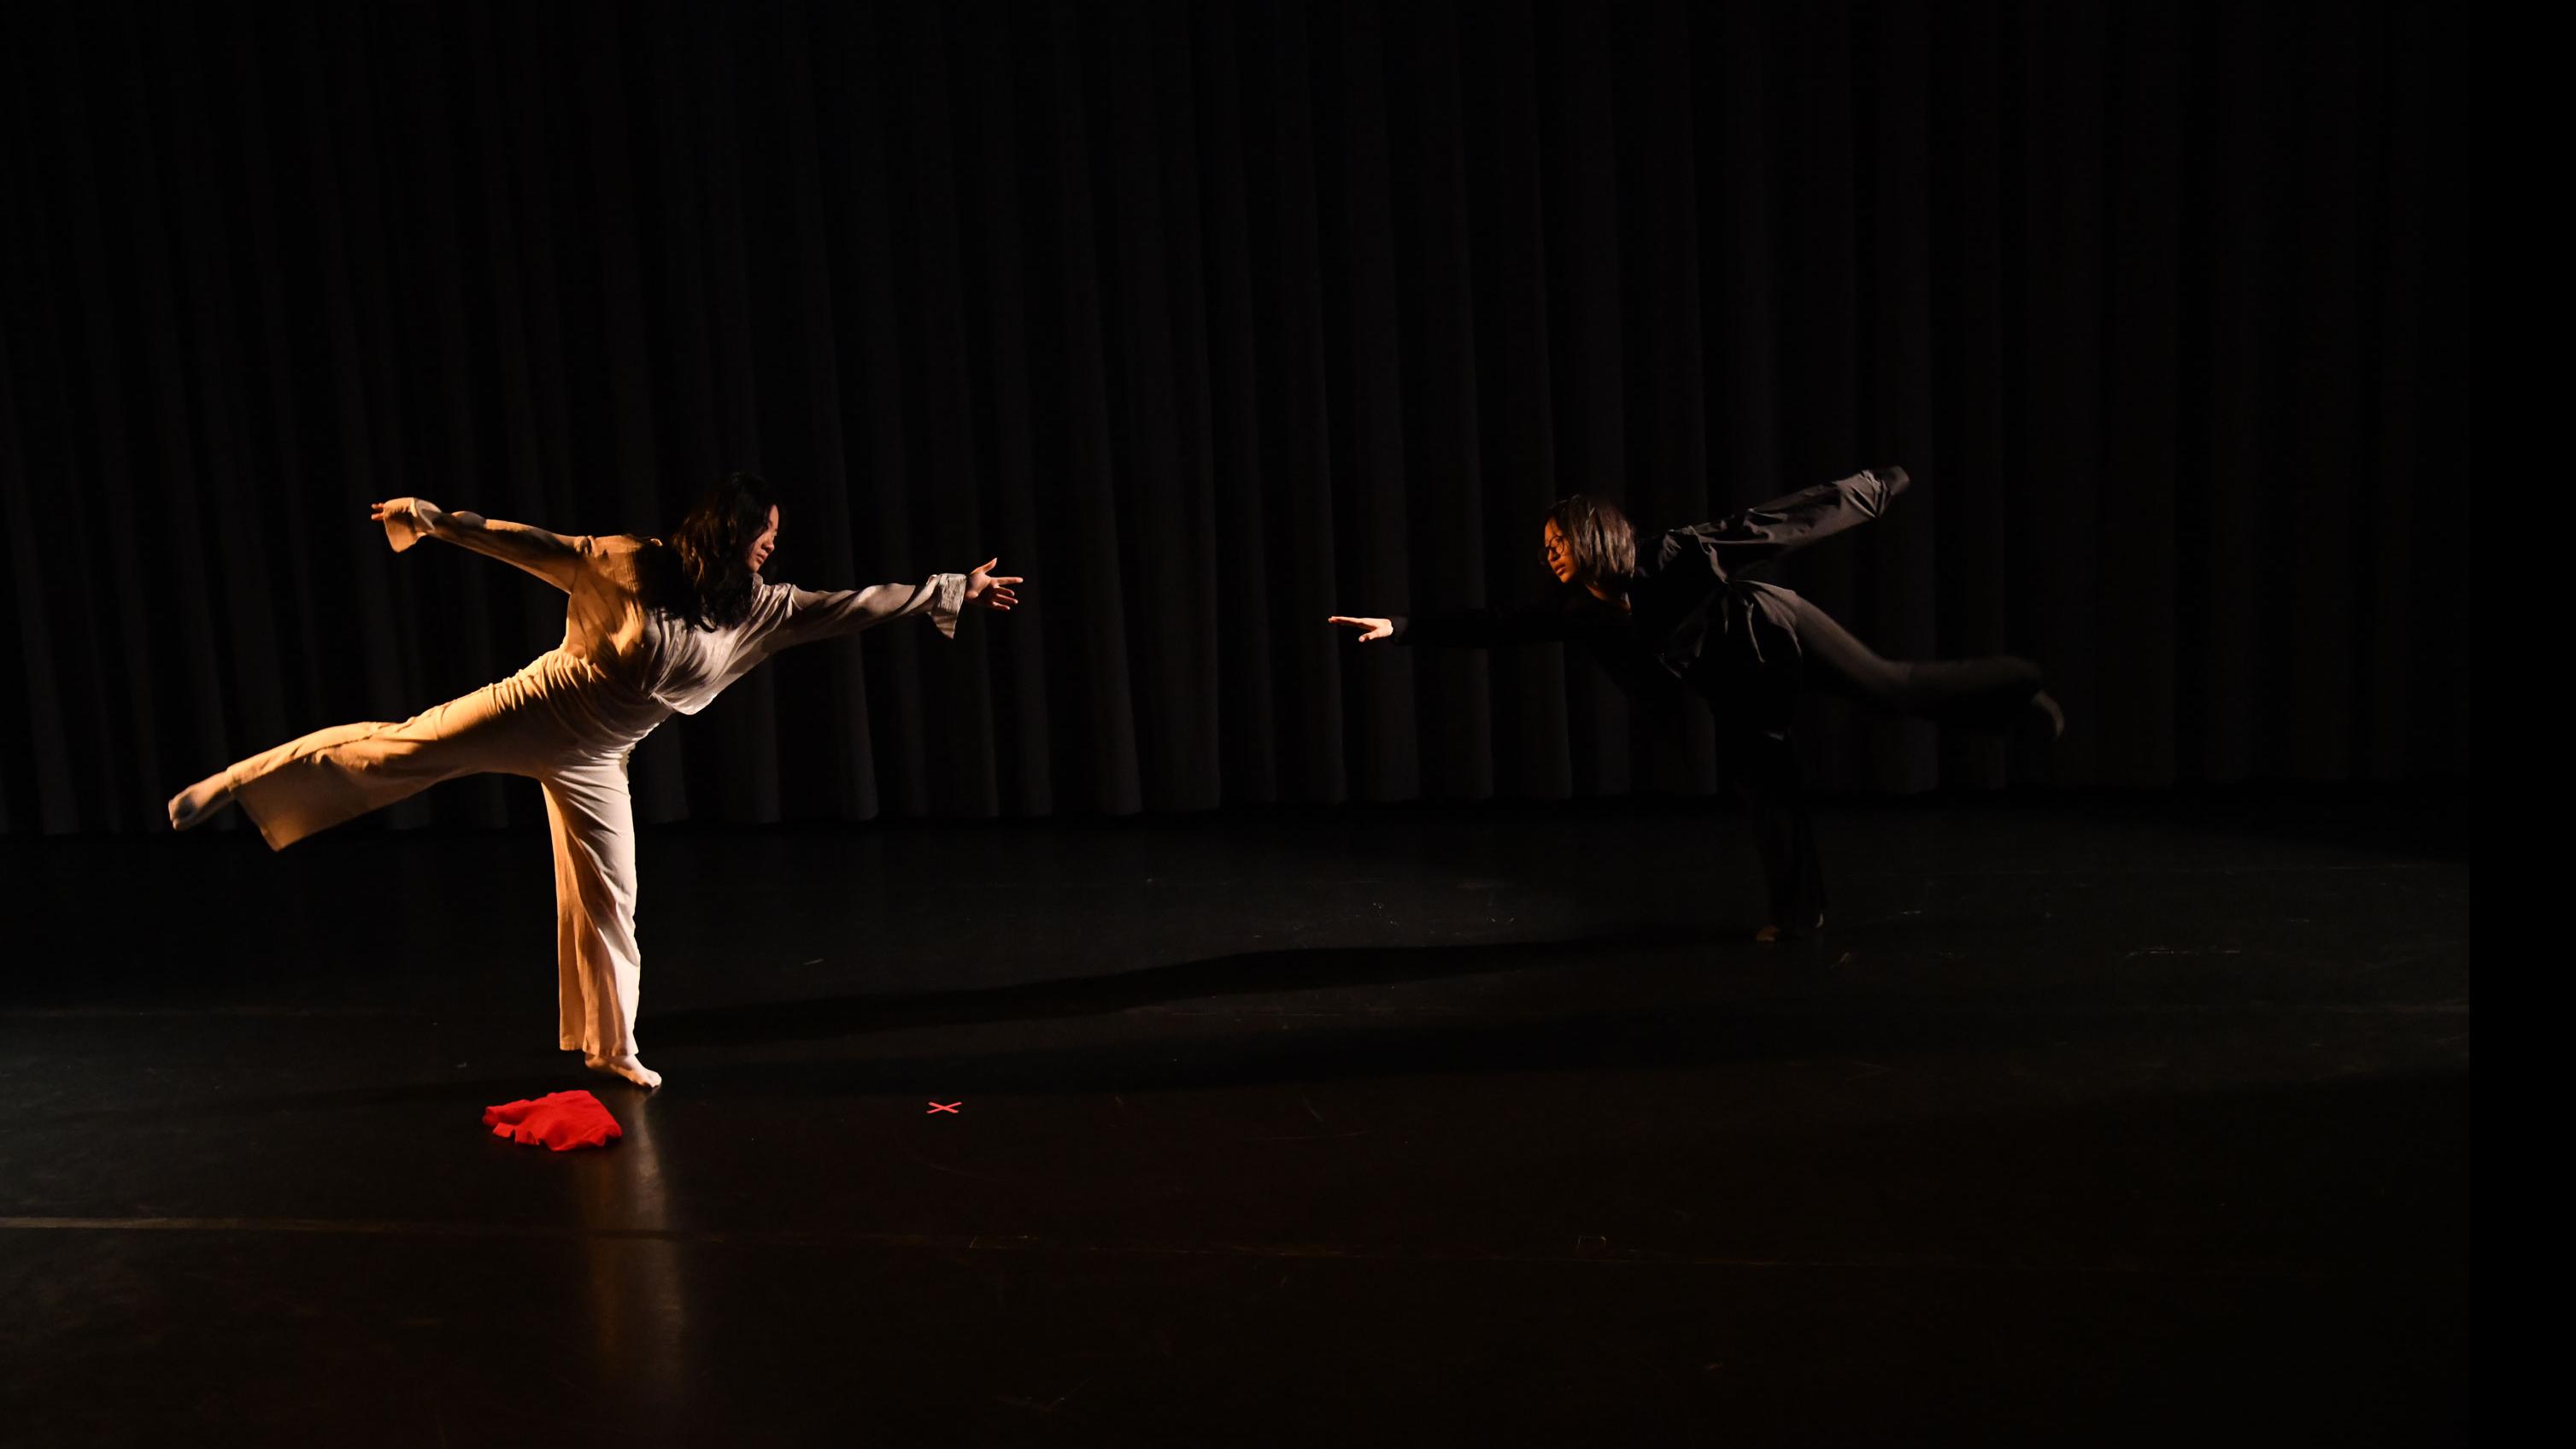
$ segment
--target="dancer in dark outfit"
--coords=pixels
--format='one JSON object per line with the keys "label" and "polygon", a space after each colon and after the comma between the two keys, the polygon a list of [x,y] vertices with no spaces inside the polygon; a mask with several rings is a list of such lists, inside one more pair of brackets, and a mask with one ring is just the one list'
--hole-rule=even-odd
{"label": "dancer in dark outfit", "polygon": [[1640,544],[1624,514],[1607,500],[1576,494],[1550,507],[1542,529],[1548,567],[1567,589],[1564,603],[1519,611],[1460,610],[1406,617],[1331,616],[1330,622],[1358,628],[1360,641],[1479,646],[1554,641],[1578,643],[1633,697],[1644,703],[1675,703],[1685,687],[1706,697],[1718,722],[1720,751],[1746,804],[1767,877],[1770,919],[1756,937],[1765,942],[1822,928],[1826,901],[1821,869],[1800,789],[1790,726],[1799,689],[1825,688],[1882,711],[1997,728],[2028,721],[2056,739],[2064,724],[2036,663],[2010,656],[1918,663],[1886,661],[1793,591],[1740,577],[1744,570],[1878,516],[1910,480],[1902,468],[1884,468],[1810,488],[1717,521],[1663,532]]}

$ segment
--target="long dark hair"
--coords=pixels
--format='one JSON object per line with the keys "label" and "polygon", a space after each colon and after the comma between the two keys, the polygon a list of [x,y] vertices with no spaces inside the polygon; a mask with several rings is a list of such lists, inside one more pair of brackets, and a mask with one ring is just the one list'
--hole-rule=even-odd
{"label": "long dark hair", "polygon": [[747,558],[752,543],[766,530],[777,496],[763,478],[738,471],[719,480],[682,519],[666,540],[648,543],[639,558],[642,590],[646,604],[702,629],[735,626],[747,618],[751,608],[754,572]]}
{"label": "long dark hair", "polygon": [[1633,527],[1623,511],[1609,500],[1578,492],[1551,504],[1544,517],[1553,522],[1566,541],[1574,562],[1577,588],[1586,576],[1609,584],[1628,578],[1636,573],[1636,553]]}

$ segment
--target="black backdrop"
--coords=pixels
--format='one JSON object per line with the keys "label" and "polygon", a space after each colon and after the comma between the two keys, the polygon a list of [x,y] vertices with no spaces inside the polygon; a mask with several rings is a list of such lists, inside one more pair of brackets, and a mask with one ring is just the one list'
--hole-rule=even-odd
{"label": "black backdrop", "polygon": [[[786,657],[636,754],[641,819],[1134,811],[1252,802],[1711,789],[1707,723],[1642,718],[1557,649],[1494,656],[1352,648],[1323,617],[1534,594],[1539,507],[1575,488],[1611,493],[1646,523],[1686,523],[1870,464],[1905,463],[1922,481],[1885,519],[1780,573],[1891,656],[2019,650],[2050,664],[2075,725],[2047,778],[2081,784],[2460,776],[2469,771],[2468,281],[2447,36],[2426,9],[2236,4],[1399,4],[318,5],[246,11],[85,3],[9,20],[0,59],[6,201],[0,425],[11,626],[0,634],[0,829],[44,833],[147,828],[176,788],[229,760],[328,722],[397,718],[509,672],[560,637],[560,596],[506,567],[445,547],[392,556],[364,505],[406,493],[572,532],[658,531],[719,471],[754,467],[790,491],[778,577],[830,588],[1002,561],[1032,580],[1015,615],[971,615],[954,644],[913,623]],[[1818,784],[1884,790],[2005,783],[2010,761],[1991,741],[1819,707],[1806,738]],[[394,822],[538,820],[537,793],[490,780],[444,786],[391,812]]]}

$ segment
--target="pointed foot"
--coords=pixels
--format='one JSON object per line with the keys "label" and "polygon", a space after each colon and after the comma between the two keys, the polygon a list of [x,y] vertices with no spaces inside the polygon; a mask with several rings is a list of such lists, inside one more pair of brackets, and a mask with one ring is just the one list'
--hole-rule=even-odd
{"label": "pointed foot", "polygon": [[183,831],[202,823],[234,802],[227,772],[207,777],[174,796],[167,803],[166,810],[173,830]]}
{"label": "pointed foot", "polygon": [[2043,690],[2036,693],[2031,700],[2031,706],[2044,718],[2048,741],[2052,744],[2062,738],[2065,727],[2063,711],[2050,694]]}

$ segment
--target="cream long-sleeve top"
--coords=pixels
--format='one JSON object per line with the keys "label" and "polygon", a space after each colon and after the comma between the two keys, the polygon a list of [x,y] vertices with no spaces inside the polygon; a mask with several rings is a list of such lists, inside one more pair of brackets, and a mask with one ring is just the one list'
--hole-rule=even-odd
{"label": "cream long-sleeve top", "polygon": [[704,630],[645,605],[637,555],[653,541],[630,535],[565,536],[527,525],[436,510],[426,525],[416,508],[396,508],[383,520],[390,544],[398,552],[431,535],[511,563],[568,593],[566,628],[551,675],[570,688],[555,690],[567,718],[607,747],[630,745],[672,712],[694,715],[765,659],[797,645],[856,632],[908,615],[928,613],[942,634],[953,638],[967,580],[963,574],[933,574],[924,582],[883,584],[848,590],[811,590],[755,576],[751,611],[741,623]]}

